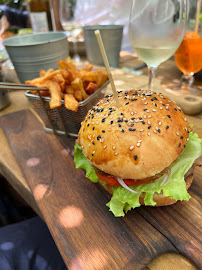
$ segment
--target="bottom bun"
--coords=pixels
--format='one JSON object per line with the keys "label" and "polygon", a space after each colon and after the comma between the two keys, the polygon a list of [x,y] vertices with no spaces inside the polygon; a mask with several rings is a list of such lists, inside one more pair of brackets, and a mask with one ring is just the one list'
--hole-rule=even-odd
{"label": "bottom bun", "polygon": [[[155,207],[162,206],[170,205],[176,203],[176,200],[173,199],[165,196],[164,197],[163,193],[154,193],[153,199],[156,203]],[[101,180],[99,180],[99,182],[106,191],[112,194],[113,194],[113,190],[112,186],[106,185],[104,185],[105,182]],[[190,176],[185,177],[186,186],[187,191],[189,187],[190,187],[194,177],[192,173]],[[141,205],[144,205],[144,201],[145,193],[141,193],[140,198],[139,196],[139,201]]]}

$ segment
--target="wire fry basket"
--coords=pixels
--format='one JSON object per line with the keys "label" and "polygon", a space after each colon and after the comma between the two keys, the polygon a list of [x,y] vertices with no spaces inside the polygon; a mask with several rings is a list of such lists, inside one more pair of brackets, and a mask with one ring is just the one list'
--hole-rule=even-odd
{"label": "wire fry basket", "polygon": [[66,109],[64,105],[64,100],[62,100],[62,106],[58,108],[54,109],[50,109],[49,105],[50,97],[41,96],[40,91],[38,91],[39,95],[38,96],[30,93],[30,90],[25,91],[25,95],[28,99],[31,104],[33,104],[34,109],[39,116],[44,122],[44,128],[46,132],[59,134],[60,135],[64,135],[76,137],[78,136],[78,132],[80,128],[81,124],[85,117],[87,113],[91,108],[94,105],[98,102],[98,100],[104,97],[105,90],[107,85],[110,82],[107,80],[103,85],[86,99],[80,103],[79,101],[79,106],[77,112],[74,112]]}

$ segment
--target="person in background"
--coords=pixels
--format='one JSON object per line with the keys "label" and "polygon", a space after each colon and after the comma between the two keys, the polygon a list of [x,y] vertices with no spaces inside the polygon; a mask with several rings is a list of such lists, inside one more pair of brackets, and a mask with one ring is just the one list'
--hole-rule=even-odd
{"label": "person in background", "polygon": [[6,32],[10,27],[17,29],[26,28],[29,26],[29,16],[28,11],[24,11],[9,7],[10,6],[4,5],[0,5],[0,9],[1,15],[3,12],[3,16],[2,16],[0,21],[1,25],[0,30],[0,36]]}
{"label": "person in background", "polygon": [[0,229],[0,270],[12,270],[16,269],[21,270],[63,270],[67,269],[51,235],[46,225],[40,218],[36,216],[27,220],[5,226]]}
{"label": "person in background", "polygon": [[67,269],[51,235],[44,221],[39,217],[36,214],[19,196],[8,183],[0,174],[0,270],[12,270],[16,269],[21,270],[63,270]]}

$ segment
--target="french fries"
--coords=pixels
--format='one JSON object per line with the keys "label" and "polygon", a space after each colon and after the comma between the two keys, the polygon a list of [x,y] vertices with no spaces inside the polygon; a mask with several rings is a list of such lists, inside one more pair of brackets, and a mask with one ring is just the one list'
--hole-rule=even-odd
{"label": "french fries", "polygon": [[83,100],[84,100],[89,97],[88,96],[88,95],[85,90],[83,84],[82,80],[79,78],[75,78],[77,79],[74,79],[71,83],[72,88],[76,91],[79,91],[77,90],[81,91]]}
{"label": "french fries", "polygon": [[60,87],[58,83],[54,81],[49,81],[47,85],[50,93],[51,99],[50,104],[50,108],[53,109],[54,109],[61,106],[61,94]]}
{"label": "french fries", "polygon": [[68,109],[76,112],[78,110],[79,104],[79,103],[72,94],[65,94],[64,97],[64,103],[66,108]]}
{"label": "french fries", "polygon": [[[55,70],[51,69],[45,70],[41,70],[39,75],[40,77],[25,82],[26,84],[30,84],[35,85],[38,87],[45,87],[49,89],[49,91],[40,91],[42,96],[50,96],[51,100],[49,105],[51,109],[61,107],[62,103],[61,99],[64,99],[64,105],[68,110],[77,111],[79,106],[79,102],[80,102],[86,99],[98,89],[107,81],[108,77],[106,71],[101,69],[93,71],[93,65],[89,64],[85,67],[79,70],[71,59],[70,56],[64,60],[58,61],[59,69]],[[33,94],[37,95],[37,91],[32,91],[32,95]]]}

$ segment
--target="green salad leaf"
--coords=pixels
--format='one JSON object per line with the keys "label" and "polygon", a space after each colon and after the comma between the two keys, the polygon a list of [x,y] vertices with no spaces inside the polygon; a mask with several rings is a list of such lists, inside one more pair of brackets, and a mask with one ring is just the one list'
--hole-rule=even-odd
{"label": "green salad leaf", "polygon": [[[189,135],[189,141],[187,142],[185,150],[179,156],[176,161],[171,165],[171,171],[167,180],[165,181],[165,175],[151,182],[149,182],[136,186],[131,186],[129,187],[138,193],[135,194],[129,191],[122,187],[113,187],[113,193],[112,197],[110,201],[107,205],[116,217],[124,216],[127,211],[140,206],[139,197],[142,192],[145,192],[145,197],[144,201],[145,205],[150,205],[154,206],[156,204],[153,199],[154,194],[155,192],[159,193],[163,192],[164,195],[174,199],[177,201],[180,200],[189,200],[190,196],[186,189],[186,184],[184,180],[184,176],[191,167],[195,160],[202,155],[202,140],[198,136],[198,135],[191,132]],[[92,170],[94,170],[91,164],[83,154],[81,150],[80,146],[76,145],[75,148],[74,160],[76,164],[76,168],[82,168],[86,170],[86,175],[90,180],[94,182],[98,182],[99,180],[95,173],[93,174]]]}
{"label": "green salad leaf", "polygon": [[74,150],[74,162],[77,169],[85,169],[86,171],[86,177],[90,179],[93,183],[99,182],[99,178],[97,176],[93,167],[89,161],[87,159],[82,152],[80,145],[76,144],[75,143]]}

